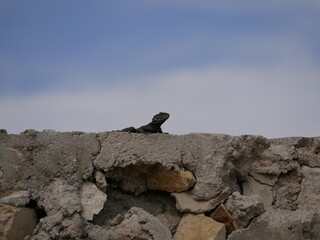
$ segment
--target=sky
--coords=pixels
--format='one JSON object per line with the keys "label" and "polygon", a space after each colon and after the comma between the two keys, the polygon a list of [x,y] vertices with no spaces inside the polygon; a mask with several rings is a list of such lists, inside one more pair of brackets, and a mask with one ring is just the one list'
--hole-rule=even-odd
{"label": "sky", "polygon": [[26,129],[95,132],[116,130],[131,126],[139,127],[148,123],[155,114],[162,111],[170,113],[170,117],[162,127],[164,132],[181,135],[196,132],[238,135],[248,134],[261,135],[270,138],[298,136],[320,136],[320,1],[316,0],[241,0],[220,1],[214,0],[124,0],[120,1],[102,0],[0,0],[0,128],[5,129],[10,133],[20,133]]}

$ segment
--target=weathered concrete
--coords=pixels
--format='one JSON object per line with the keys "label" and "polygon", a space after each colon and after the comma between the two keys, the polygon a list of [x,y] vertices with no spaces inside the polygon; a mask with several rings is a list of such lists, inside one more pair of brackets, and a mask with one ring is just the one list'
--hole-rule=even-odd
{"label": "weathered concrete", "polygon": [[172,237],[170,232],[168,228],[162,224],[160,220],[141,209],[134,207],[129,210],[124,217],[123,221],[118,225],[114,226],[110,231],[110,240],[125,240],[136,239],[147,240],[151,239],[158,240],[170,240]]}
{"label": "weathered concrete", "polygon": [[300,194],[301,190],[301,182],[304,177],[302,172],[300,168],[297,169],[286,174],[281,174],[272,189],[273,197],[273,207],[286,210],[290,210],[295,211],[298,207],[298,198]]}
{"label": "weathered concrete", "polygon": [[262,214],[265,210],[262,202],[260,197],[258,195],[254,196],[244,196],[242,195],[238,192],[234,192],[228,199],[225,205],[227,209],[235,220],[238,226],[241,227],[246,227],[254,217],[256,217]]}
{"label": "weathered concrete", "polygon": [[108,185],[107,184],[105,175],[100,171],[95,171],[94,176],[97,187],[103,192],[105,193]]}
{"label": "weathered concrete", "polygon": [[170,194],[175,198],[176,202],[176,207],[179,211],[183,212],[202,213],[207,212],[213,209],[226,199],[228,196],[228,192],[221,192],[219,195],[212,199],[208,201],[202,200],[196,200],[195,201],[194,196],[191,192],[185,191],[187,192],[175,193]]}
{"label": "weathered concrete", "polygon": [[260,196],[261,198],[261,200],[265,208],[267,208],[271,207],[273,201],[273,197],[272,186],[266,185],[268,184],[263,184],[256,180],[252,177],[250,175],[246,177],[248,178],[247,179],[243,184],[243,195],[248,196]]}
{"label": "weathered concrete", "polygon": [[289,240],[287,239],[294,240],[314,240],[319,239],[320,233],[320,216],[318,212],[312,211],[293,211],[274,209],[271,208],[262,215],[258,217],[256,221],[251,224],[247,229],[243,229],[235,231],[229,236],[228,240]]}
{"label": "weathered concrete", "polygon": [[[269,139],[259,136],[242,136],[236,137],[217,134],[192,134],[180,136],[165,134],[152,134],[148,135],[118,132],[90,133],[74,132],[61,133],[53,131],[38,132],[33,130],[27,130],[23,134],[12,135],[0,130],[0,202],[13,206],[33,208],[41,219],[29,239],[119,239],[127,234],[138,239],[159,239],[160,235],[169,239],[176,231],[183,213],[204,213],[209,216],[216,207],[223,203],[242,229],[234,230],[228,239],[263,239],[263,233],[273,239],[287,239],[283,236],[289,236],[293,239],[320,239],[318,210],[320,203],[319,196],[320,170],[320,138],[295,138]],[[175,173],[188,172],[194,176],[196,182],[186,186],[191,189],[177,193],[153,192],[147,182],[148,178],[170,172]],[[109,197],[99,214],[90,213],[90,217],[84,217],[85,207],[82,203],[81,193],[86,184],[95,185]],[[167,181],[157,181],[158,190],[169,190]],[[95,205],[99,199],[94,197],[89,198]],[[267,212],[262,213],[262,201]],[[259,204],[251,200],[261,198]],[[142,222],[134,224],[137,219]]]}
{"label": "weathered concrete", "polygon": [[312,168],[305,166],[303,166],[301,170],[302,170],[303,180],[302,178],[301,187],[301,191],[298,198],[298,208],[301,209],[307,209],[312,210],[316,208],[316,206],[320,206],[320,185],[319,187],[320,179],[320,168]]}
{"label": "weathered concrete", "polygon": [[26,206],[30,201],[30,195],[28,191],[19,191],[11,193],[7,196],[0,198],[0,203],[4,204],[8,204],[13,206],[20,207]]}

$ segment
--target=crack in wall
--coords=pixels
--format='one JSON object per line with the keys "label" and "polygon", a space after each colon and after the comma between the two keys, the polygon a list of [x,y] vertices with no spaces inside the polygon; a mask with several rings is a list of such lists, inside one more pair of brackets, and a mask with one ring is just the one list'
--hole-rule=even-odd
{"label": "crack in wall", "polygon": [[319,169],[320,171],[320,165],[319,167],[315,166],[311,166],[304,164],[300,164],[300,167],[308,167],[314,169]]}
{"label": "crack in wall", "polygon": [[[253,176],[254,175],[248,174],[248,176],[252,177],[255,181],[263,185],[270,186],[268,187],[272,187],[275,185],[269,184],[262,182]],[[278,181],[278,176],[277,179],[276,181]]]}
{"label": "crack in wall", "polygon": [[99,137],[99,136],[98,132],[95,136],[96,141],[98,142],[98,146],[99,148],[97,153],[95,153],[97,154],[93,153],[94,158],[93,161],[98,157],[96,156],[99,156],[101,152],[102,148],[102,143]]}

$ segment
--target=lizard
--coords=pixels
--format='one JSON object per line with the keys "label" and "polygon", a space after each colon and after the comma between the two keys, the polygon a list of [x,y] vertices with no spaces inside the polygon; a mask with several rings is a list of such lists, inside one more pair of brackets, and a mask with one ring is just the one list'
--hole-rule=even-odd
{"label": "lizard", "polygon": [[163,133],[161,127],[161,126],[170,116],[169,114],[164,112],[161,112],[153,116],[152,120],[149,124],[142,126],[138,128],[130,127],[122,129],[121,132],[125,132],[142,133]]}

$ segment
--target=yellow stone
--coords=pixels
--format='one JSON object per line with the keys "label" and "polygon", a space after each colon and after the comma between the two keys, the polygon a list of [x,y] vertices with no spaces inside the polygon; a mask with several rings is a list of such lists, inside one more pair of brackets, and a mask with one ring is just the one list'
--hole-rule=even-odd
{"label": "yellow stone", "polygon": [[147,187],[150,190],[158,190],[170,192],[181,192],[189,189],[195,185],[196,181],[196,180],[192,172],[188,171],[182,171],[178,172],[171,170],[169,171],[160,171],[152,175],[146,177],[146,181]]}
{"label": "yellow stone", "polygon": [[226,240],[226,229],[224,224],[214,221],[211,217],[207,217],[203,214],[196,214],[198,215],[190,214],[185,214],[180,222],[176,232],[172,240]]}
{"label": "yellow stone", "polygon": [[36,226],[38,222],[37,216],[35,210],[27,208],[19,208],[4,204],[0,204],[0,239],[13,240],[23,240],[26,235],[31,235]]}

